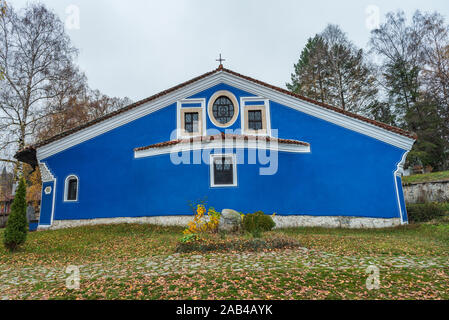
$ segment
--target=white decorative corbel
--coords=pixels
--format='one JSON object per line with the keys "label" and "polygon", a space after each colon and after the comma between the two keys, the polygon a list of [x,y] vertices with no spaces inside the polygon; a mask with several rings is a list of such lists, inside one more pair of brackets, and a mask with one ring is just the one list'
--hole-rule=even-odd
{"label": "white decorative corbel", "polygon": [[41,162],[39,162],[39,167],[40,169],[42,182],[51,182],[55,180],[55,178],[45,163]]}
{"label": "white decorative corbel", "polygon": [[404,153],[401,160],[397,165],[396,175],[401,176],[404,174],[404,165],[406,160],[407,154],[408,156],[409,151],[408,151]]}

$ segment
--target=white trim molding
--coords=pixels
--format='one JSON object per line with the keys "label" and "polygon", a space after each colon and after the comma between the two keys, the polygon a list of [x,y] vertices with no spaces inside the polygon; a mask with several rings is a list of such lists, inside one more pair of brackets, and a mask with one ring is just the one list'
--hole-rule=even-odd
{"label": "white trim molding", "polygon": [[[237,167],[236,154],[232,153],[226,153],[222,154],[210,154],[210,159],[209,163],[210,171],[210,187],[214,188],[221,187],[236,187],[238,186],[237,173]],[[233,172],[233,183],[231,184],[215,184],[214,163],[215,158],[230,158]]]}
{"label": "white trim molding", "polygon": [[226,84],[247,92],[256,96],[264,97],[272,102],[275,102],[326,121],[373,138],[407,151],[410,151],[416,139],[411,138],[395,133],[362,120],[351,117],[306,101],[297,97],[291,96],[268,87],[237,76],[224,71],[218,71],[214,73],[170,93],[143,104],[127,111],[120,113],[113,117],[92,125],[74,133],[38,148],[37,149],[37,159],[41,160],[109,131],[142,117],[169,106],[176,102],[187,98],[216,85],[221,84]]}
{"label": "white trim molding", "polygon": [[[77,202],[79,199],[79,178],[78,176],[74,174],[71,174],[66,177],[64,185],[64,189],[63,202]],[[75,178],[76,180],[76,199],[73,200],[69,200],[68,197],[68,183],[70,179],[72,179]]]}
{"label": "white trim molding", "polygon": [[406,158],[409,152],[407,151],[405,152],[404,152],[400,161],[398,162],[397,167],[393,174],[394,182],[398,207],[401,224],[406,224],[407,222],[404,218],[404,214],[402,210],[400,198],[398,182],[397,183],[397,178],[402,176],[404,171],[403,170],[404,165],[406,160]]}
{"label": "white trim molding", "polygon": [[228,149],[255,149],[277,151],[295,153],[310,153],[310,145],[280,143],[276,141],[270,142],[266,142],[263,140],[235,140],[231,139],[217,140],[205,140],[201,141],[197,141],[190,143],[182,143],[160,147],[134,151],[134,158],[141,158],[159,155],[190,151],[213,149],[217,150]]}

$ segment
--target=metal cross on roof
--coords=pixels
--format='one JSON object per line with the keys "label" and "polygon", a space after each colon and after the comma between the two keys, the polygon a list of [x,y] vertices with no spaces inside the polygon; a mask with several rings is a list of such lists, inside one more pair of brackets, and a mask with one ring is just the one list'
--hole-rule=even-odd
{"label": "metal cross on roof", "polygon": [[220,52],[219,57],[219,58],[215,60],[217,61],[221,64],[219,65],[222,66],[222,62],[227,60],[223,59],[222,60],[221,54]]}

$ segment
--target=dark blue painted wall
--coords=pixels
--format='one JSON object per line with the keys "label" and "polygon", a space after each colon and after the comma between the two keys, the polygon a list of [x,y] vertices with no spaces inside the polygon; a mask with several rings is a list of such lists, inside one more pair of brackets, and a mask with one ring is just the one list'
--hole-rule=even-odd
{"label": "dark blue painted wall", "polygon": [[[280,138],[297,139],[311,143],[311,154],[279,153],[278,173],[269,177],[259,175],[260,165],[238,164],[238,187],[210,188],[209,165],[173,165],[168,154],[134,160],[134,148],[169,140],[172,130],[176,128],[176,104],[172,105],[101,135],[43,160],[57,179],[57,184],[54,219],[83,219],[112,217],[192,214],[187,202],[208,196],[209,204],[217,209],[230,208],[245,212],[260,210],[270,213],[275,212],[279,214],[336,215],[391,218],[400,216],[393,171],[405,151],[366,136],[270,101],[271,129],[278,129]],[[78,202],[63,202],[64,180],[70,173],[80,177]],[[215,91],[224,89],[232,91],[240,102],[240,96],[251,96],[251,94],[222,84],[211,88],[194,96],[208,99]],[[240,116],[231,128],[240,128]],[[43,199],[43,209],[48,207],[46,195]],[[207,128],[214,128],[212,122],[208,119]]]}
{"label": "dark blue painted wall", "polygon": [[[51,223],[52,208],[53,200],[54,186],[54,182],[44,182],[42,186],[41,204],[39,222],[42,225],[50,225]],[[51,187],[51,191],[49,194],[45,194],[45,188],[48,188],[46,187]]]}

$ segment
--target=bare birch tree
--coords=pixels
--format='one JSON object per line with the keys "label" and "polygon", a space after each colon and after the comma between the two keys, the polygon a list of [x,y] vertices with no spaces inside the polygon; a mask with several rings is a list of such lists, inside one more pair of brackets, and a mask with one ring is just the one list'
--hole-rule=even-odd
{"label": "bare birch tree", "polygon": [[419,20],[423,30],[422,45],[421,49],[422,53],[422,71],[421,73],[423,86],[423,90],[432,95],[437,101],[441,108],[441,115],[445,120],[449,124],[449,27],[445,24],[443,16],[437,13],[428,13],[422,14],[418,11],[415,15],[415,20]]}
{"label": "bare birch tree", "polygon": [[0,67],[4,72],[4,79],[0,88],[0,131],[2,135],[0,139],[0,152],[2,161],[14,162],[11,157],[14,152],[25,147],[26,144],[32,142],[38,122],[47,115],[44,107],[49,100],[57,97],[62,91],[68,89],[60,83],[69,83],[73,78],[73,67],[72,62],[78,52],[71,44],[60,19],[43,5],[39,4],[31,4],[18,13],[10,5],[6,9],[6,14],[0,18]]}
{"label": "bare birch tree", "polygon": [[398,119],[397,124],[408,130],[416,132],[419,137],[408,157],[409,164],[429,165],[436,169],[444,169],[448,167],[449,145],[449,111],[448,107],[449,91],[449,28],[445,23],[443,17],[437,13],[422,13],[418,11],[413,15],[412,20],[408,22],[403,11],[388,13],[386,21],[379,28],[372,31],[370,42],[371,51],[381,58],[381,83],[388,97],[387,103],[391,112]]}
{"label": "bare birch tree", "polygon": [[[0,17],[3,17],[6,13],[6,2],[4,0],[0,0]],[[3,80],[4,76],[3,75],[3,70],[0,66],[0,81]]]}

